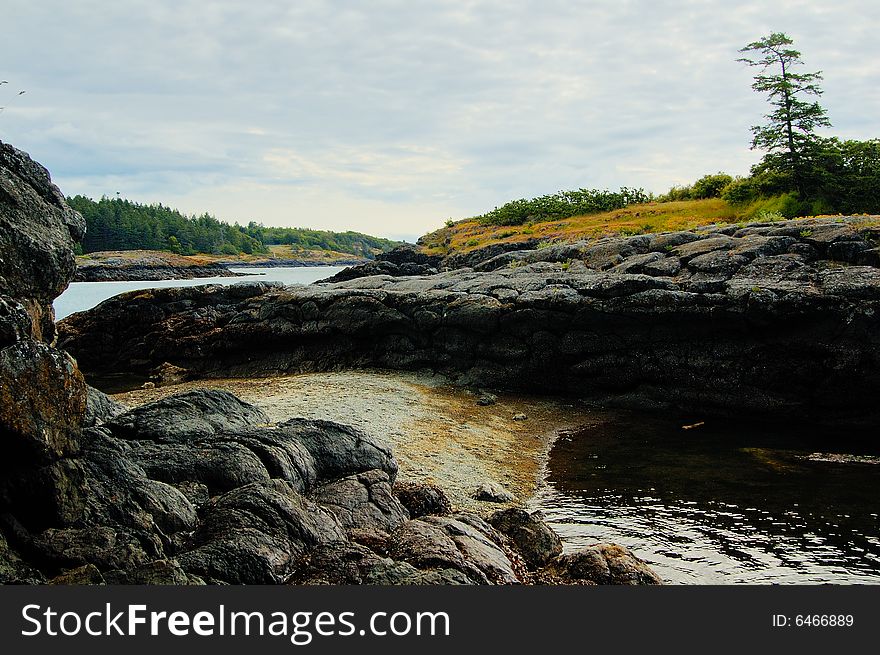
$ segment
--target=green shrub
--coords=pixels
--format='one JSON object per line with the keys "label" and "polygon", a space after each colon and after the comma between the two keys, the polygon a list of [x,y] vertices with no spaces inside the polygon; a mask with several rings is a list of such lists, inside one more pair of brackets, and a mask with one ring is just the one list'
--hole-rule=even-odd
{"label": "green shrub", "polygon": [[558,220],[574,216],[604,212],[622,208],[632,204],[648,202],[653,197],[642,189],[631,189],[623,186],[619,191],[581,189],[572,191],[561,191],[555,194],[543,196],[529,200],[525,199],[514,200],[485,214],[475,217],[481,223],[487,225],[517,225]]}
{"label": "green shrub", "polygon": [[732,176],[719,171],[719,173],[705,175],[694,183],[692,189],[692,199],[703,199],[720,197],[723,190],[734,181]]}

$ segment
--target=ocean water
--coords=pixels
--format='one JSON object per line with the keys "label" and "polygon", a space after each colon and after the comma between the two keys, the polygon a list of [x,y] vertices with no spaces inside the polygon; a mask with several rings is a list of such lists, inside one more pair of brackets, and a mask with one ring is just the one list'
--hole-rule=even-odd
{"label": "ocean water", "polygon": [[666,582],[682,584],[880,584],[880,522],[877,495],[880,490],[880,445],[875,438],[855,438],[847,431],[811,426],[786,426],[710,420],[689,430],[681,427],[698,421],[632,414],[610,413],[597,417],[596,422],[560,436],[550,455],[546,485],[533,501],[564,540],[568,550],[605,540],[624,544],[649,563]]}
{"label": "ocean water", "polygon": [[242,268],[230,268],[233,272],[247,273],[248,277],[215,277],[177,280],[143,281],[74,282],[53,302],[57,321],[73,313],[90,309],[107,299],[124,292],[144,289],[219,284],[227,285],[249,280],[277,281],[287,285],[296,284],[308,284],[333,275],[346,267],[339,266],[318,266],[312,267]]}

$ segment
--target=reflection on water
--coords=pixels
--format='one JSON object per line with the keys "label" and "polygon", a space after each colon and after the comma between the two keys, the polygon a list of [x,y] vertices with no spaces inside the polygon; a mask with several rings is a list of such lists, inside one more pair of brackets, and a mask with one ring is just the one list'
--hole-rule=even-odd
{"label": "reflection on water", "polygon": [[877,496],[880,486],[880,444],[847,440],[847,435],[817,428],[811,431],[710,421],[686,431],[681,427],[694,422],[617,413],[596,415],[596,422],[561,436],[550,456],[547,487],[533,501],[564,539],[568,549],[601,541],[619,542],[650,563],[667,582],[693,584],[880,583],[880,523]]}

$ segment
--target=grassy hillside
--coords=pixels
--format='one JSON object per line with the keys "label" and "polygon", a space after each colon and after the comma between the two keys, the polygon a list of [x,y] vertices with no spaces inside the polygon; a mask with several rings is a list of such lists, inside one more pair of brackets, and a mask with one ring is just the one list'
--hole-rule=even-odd
{"label": "grassy hillside", "polygon": [[617,234],[631,235],[635,234],[681,230],[719,222],[737,222],[754,213],[752,207],[734,206],[717,197],[712,199],[637,204],[607,212],[570,217],[560,220],[511,226],[487,225],[477,219],[469,219],[457,222],[422,237],[419,242],[428,254],[445,254],[451,251],[465,252],[495,243],[522,241],[535,238],[545,241],[568,241]]}

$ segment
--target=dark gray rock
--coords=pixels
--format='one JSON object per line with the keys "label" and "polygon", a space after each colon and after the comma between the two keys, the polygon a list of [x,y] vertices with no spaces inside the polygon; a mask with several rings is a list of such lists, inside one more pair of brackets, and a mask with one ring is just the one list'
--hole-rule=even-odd
{"label": "dark gray rock", "polygon": [[489,536],[458,518],[449,517],[427,516],[407,522],[392,534],[388,546],[388,555],[394,559],[405,561],[420,569],[455,569],[477,583],[514,584],[519,582],[508,556]]}
{"label": "dark gray rock", "polygon": [[73,360],[65,353],[34,340],[24,339],[0,350],[0,437],[4,450],[4,463],[0,463],[0,473],[6,468],[19,469],[25,461],[30,464],[42,464],[76,453],[86,405],[86,386]]}
{"label": "dark gray rock", "polygon": [[389,558],[380,556],[365,546],[348,542],[334,542],[314,548],[301,560],[297,563],[295,571],[288,582],[292,584],[321,585],[346,585],[375,584],[379,585],[406,584],[408,580],[419,574],[418,568],[404,562],[396,562]]}
{"label": "dark gray rock", "polygon": [[275,428],[276,432],[301,443],[313,456],[318,480],[330,480],[379,468],[387,474],[392,484],[396,477],[398,466],[388,445],[356,428],[328,421],[295,418],[280,424]]}
{"label": "dark gray rock", "polygon": [[99,570],[129,568],[147,563],[152,559],[136,536],[128,531],[107,526],[98,526],[86,528],[51,528],[38,535],[34,545],[42,559],[62,568],[78,567],[88,564],[95,566]]}
{"label": "dark gray rock", "polygon": [[[483,483],[473,492],[472,496],[474,499],[486,502],[501,503],[511,502],[516,499],[514,495],[495,482],[489,481]],[[516,415],[513,420],[517,420]]]}
{"label": "dark gray rock", "polygon": [[531,513],[519,508],[510,508],[496,512],[489,517],[488,521],[491,525],[510,539],[515,549],[531,569],[537,569],[544,566],[556,557],[562,554],[562,542],[558,535],[549,527],[537,513]]}
{"label": "dark gray rock", "polygon": [[422,482],[398,482],[394,484],[393,493],[398,500],[407,510],[411,518],[416,518],[428,515],[445,515],[451,513],[452,505],[445,493],[441,488],[433,484]]}
{"label": "dark gray rock", "polygon": [[[727,415],[748,412],[756,418],[785,418],[864,428],[880,423],[880,411],[869,390],[880,383],[878,282],[872,272],[880,269],[822,259],[831,244],[872,243],[872,231],[859,227],[864,219],[795,221],[775,223],[762,233],[741,228],[606,239],[599,242],[517,251],[522,261],[547,260],[481,273],[466,268],[432,276],[359,278],[343,283],[270,290],[240,301],[224,290],[163,289],[107,301],[98,309],[62,321],[63,343],[94,373],[120,371],[142,375],[167,361],[187,369],[194,377],[253,376],[293,371],[364,367],[438,371],[463,385],[504,390],[562,393],[600,402],[608,399],[638,407],[699,408],[706,414]],[[555,263],[551,259],[579,253],[584,258]],[[629,273],[595,270],[622,264]],[[800,236],[818,232],[831,242]]]}
{"label": "dark gray rock", "polygon": [[142,468],[150,478],[170,484],[192,482],[203,483],[212,494],[223,493],[254,482],[267,482],[271,477],[260,459],[249,449],[233,441],[221,439],[183,444],[154,443],[148,441],[135,443],[129,454],[130,460]]}
{"label": "dark gray rock", "polygon": [[41,584],[45,582],[45,577],[38,570],[27,564],[17,552],[11,548],[1,531],[0,533],[0,584],[4,585],[17,584]]}
{"label": "dark gray rock", "polygon": [[345,532],[332,513],[305,499],[288,483],[279,479],[268,482],[249,484],[212,499],[204,509],[202,522],[192,539],[192,548],[176,557],[185,572],[204,578],[210,578],[233,584],[272,584],[281,582],[292,573],[294,564],[309,550],[322,544],[346,540]]}
{"label": "dark gray rock", "polygon": [[372,470],[327,483],[315,489],[311,497],[314,501],[332,512],[346,530],[385,536],[410,519],[409,513],[393,494],[388,474],[381,470]]}
{"label": "dark gray rock", "polygon": [[80,567],[66,571],[50,580],[47,584],[54,585],[102,585],[106,583],[105,579],[101,572],[93,564],[87,564]]}
{"label": "dark gray rock", "polygon": [[348,585],[352,584],[383,585],[470,585],[478,583],[459,570],[450,568],[440,569],[419,570],[409,563],[397,561],[381,556],[361,545],[342,542],[336,542],[315,548],[297,564],[297,569],[288,582],[294,584],[321,585]]}
{"label": "dark gray rock", "polygon": [[48,171],[23,152],[0,141],[0,294],[14,298],[26,308],[31,319],[33,337],[51,343],[54,333],[54,314],[51,303],[68,285],[75,271],[74,244],[81,239],[85,229],[85,220],[67,205],[62,193],[51,181]]}
{"label": "dark gray rock", "polygon": [[90,386],[87,386],[87,393],[85,413],[83,419],[83,427],[93,427],[104,423],[114,418],[128,409],[126,406],[114,400],[102,392]]}
{"label": "dark gray rock", "polygon": [[138,439],[169,443],[178,443],[223,432],[230,432],[270,422],[267,415],[262,410],[239,399],[229,392],[211,389],[197,389],[176,394],[129,410],[107,422],[107,426],[118,437],[131,437],[135,434]]}

